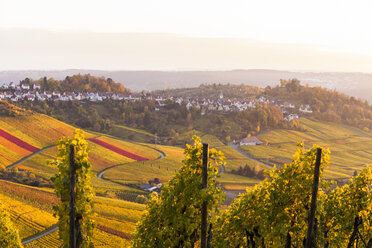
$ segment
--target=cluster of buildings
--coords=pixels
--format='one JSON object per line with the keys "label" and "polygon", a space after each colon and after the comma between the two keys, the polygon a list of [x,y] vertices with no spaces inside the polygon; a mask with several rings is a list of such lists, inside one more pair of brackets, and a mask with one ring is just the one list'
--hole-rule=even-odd
{"label": "cluster of buildings", "polygon": [[139,188],[145,191],[151,192],[149,193],[156,192],[158,194],[160,194],[161,193],[162,183],[161,184],[158,178],[154,178],[154,180],[150,180],[148,181],[150,182],[139,185]]}
{"label": "cluster of buildings", "polygon": [[314,113],[309,105],[302,105],[297,109],[294,104],[278,100],[268,99],[263,96],[253,99],[224,99],[222,92],[218,99],[209,98],[211,99],[185,98],[179,97],[175,98],[171,97],[161,98],[163,97],[158,97],[154,99],[157,103],[157,110],[161,107],[165,105],[165,100],[170,99],[179,104],[186,103],[186,107],[189,111],[189,109],[194,108],[201,111],[201,115],[205,115],[207,113],[205,112],[214,111],[228,112],[233,111],[242,111],[256,108],[259,104],[271,104],[276,106],[280,108],[283,114],[285,120],[290,121],[294,119],[299,119],[299,115],[309,114]]}
{"label": "cluster of buildings", "polygon": [[[186,100],[186,107],[188,110],[192,108],[196,108],[196,109],[201,111],[201,115],[205,115],[206,112],[217,111],[225,112],[236,111],[242,111],[256,108],[257,104],[266,103],[262,98],[258,99],[250,99],[240,100],[232,99],[234,100],[221,98],[219,99],[200,99],[202,100],[192,98]],[[176,99],[176,102],[180,102],[184,99]]]}
{"label": "cluster of buildings", "polygon": [[97,102],[98,101],[102,101],[108,99],[117,100],[136,101],[141,100],[141,97],[135,96],[128,94],[109,92],[70,92],[48,91],[42,91],[40,84],[17,84],[11,83],[2,85],[0,89],[0,99],[7,99],[14,102],[26,100],[29,101],[60,101],[85,100]]}
{"label": "cluster of buildings", "polygon": [[299,115],[304,114],[311,114],[313,111],[309,105],[302,105],[297,109],[294,104],[277,100],[271,100],[262,96],[258,98],[234,99],[228,99],[224,98],[222,92],[218,98],[203,98],[203,99],[183,97],[174,97],[170,96],[166,97],[149,94],[135,94],[125,93],[103,92],[74,92],[42,91],[39,84],[30,85],[25,83],[19,84],[9,83],[11,84],[3,84],[0,90],[0,99],[7,99],[14,102],[26,100],[29,101],[63,101],[82,100],[96,102],[105,101],[103,100],[110,99],[116,101],[135,102],[145,100],[152,100],[156,102],[155,110],[158,111],[165,106],[167,100],[171,100],[180,105],[185,104],[187,109],[196,108],[194,109],[200,110],[201,115],[205,115],[207,112],[222,111],[220,112],[241,111],[257,108],[256,107],[261,104],[272,104],[280,108],[285,118],[285,120],[290,121],[294,119],[299,119]]}

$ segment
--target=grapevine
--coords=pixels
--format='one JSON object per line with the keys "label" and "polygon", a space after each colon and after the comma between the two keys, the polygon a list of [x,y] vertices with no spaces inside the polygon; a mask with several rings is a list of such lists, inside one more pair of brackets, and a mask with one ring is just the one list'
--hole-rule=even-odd
{"label": "grapevine", "polygon": [[94,195],[90,177],[91,179],[91,164],[88,160],[88,155],[89,149],[85,140],[83,131],[76,129],[74,139],[66,137],[60,139],[57,144],[58,146],[58,152],[57,159],[51,162],[51,165],[57,166],[59,171],[58,174],[51,178],[55,185],[55,191],[57,196],[61,201],[60,205],[54,206],[55,213],[59,218],[59,233],[60,237],[63,241],[64,247],[68,247],[69,243],[69,188],[70,184],[69,163],[69,149],[70,145],[74,145],[75,149],[76,184],[75,193],[75,209],[76,215],[81,215],[80,226],[83,238],[82,247],[92,247],[92,237],[94,228],[93,213],[93,199]]}

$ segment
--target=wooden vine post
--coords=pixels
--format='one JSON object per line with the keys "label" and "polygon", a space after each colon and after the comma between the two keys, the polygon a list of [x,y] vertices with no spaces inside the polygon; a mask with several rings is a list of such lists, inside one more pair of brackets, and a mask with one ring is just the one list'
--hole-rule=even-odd
{"label": "wooden vine post", "polygon": [[69,213],[70,221],[69,225],[70,227],[69,233],[70,231],[69,240],[70,248],[76,248],[76,244],[75,239],[76,239],[75,234],[75,207],[75,175],[76,171],[75,164],[75,154],[74,145],[70,145],[70,152],[69,156],[70,166],[70,201],[69,203],[70,209]]}
{"label": "wooden vine post", "polygon": [[314,222],[316,209],[317,194],[318,190],[319,182],[319,171],[321,160],[322,149],[321,148],[317,148],[316,162],[315,165],[314,174],[313,185],[311,203],[308,221],[308,228],[306,241],[305,246],[305,248],[310,248],[314,247],[316,237],[313,237]]}
{"label": "wooden vine post", "polygon": [[[201,214],[201,248],[207,248],[207,214],[208,216],[207,209],[207,202],[206,200],[202,203]],[[208,172],[208,155],[209,151],[208,148],[208,144],[203,144],[203,148],[202,169],[202,190],[207,188]]]}

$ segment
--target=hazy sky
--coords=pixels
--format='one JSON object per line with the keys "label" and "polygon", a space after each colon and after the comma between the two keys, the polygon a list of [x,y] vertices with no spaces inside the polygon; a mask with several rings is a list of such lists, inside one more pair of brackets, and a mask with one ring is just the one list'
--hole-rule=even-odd
{"label": "hazy sky", "polygon": [[[353,71],[372,72],[372,32],[370,32],[372,21],[372,0],[314,0],[310,1],[294,0],[231,0],[227,1],[211,0],[189,0],[185,1],[171,0],[140,0],[130,1],[120,0],[90,1],[74,0],[55,1],[45,0],[0,0],[0,69],[53,69],[76,68],[109,69],[239,69],[260,68],[298,70]],[[62,53],[73,57],[62,58]],[[97,61],[110,59],[111,63]],[[287,51],[290,56],[281,58]],[[132,62],[126,58],[136,57]],[[171,44],[170,48],[162,44]],[[150,49],[161,49],[154,52]]]}

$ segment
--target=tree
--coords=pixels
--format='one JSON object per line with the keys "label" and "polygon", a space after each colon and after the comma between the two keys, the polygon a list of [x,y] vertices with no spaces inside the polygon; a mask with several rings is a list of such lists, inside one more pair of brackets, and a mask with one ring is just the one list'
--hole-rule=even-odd
{"label": "tree", "polygon": [[222,152],[212,149],[209,152],[209,157],[211,161],[208,166],[208,188],[203,190],[201,187],[202,162],[202,144],[200,138],[193,136],[194,145],[186,145],[185,153],[186,157],[181,168],[178,172],[163,188],[160,196],[153,194],[149,201],[146,211],[138,225],[132,240],[133,242],[133,247],[139,247],[143,248],[148,247],[191,247],[200,240],[201,217],[201,206],[204,201],[207,201],[207,206],[210,213],[218,212],[218,204],[223,202],[223,193],[222,189],[216,186],[216,179],[218,175],[218,169],[223,163],[224,156]]}
{"label": "tree", "polygon": [[23,247],[17,230],[14,228],[13,224],[10,219],[9,215],[0,203],[0,248],[18,248]]}
{"label": "tree", "polygon": [[49,163],[53,166],[57,166],[59,171],[58,174],[51,178],[55,185],[56,196],[60,198],[61,202],[60,204],[54,207],[55,213],[59,218],[59,233],[60,237],[63,241],[65,247],[69,247],[69,201],[70,197],[69,186],[70,188],[69,149],[70,145],[74,145],[75,147],[76,186],[75,191],[75,210],[76,216],[81,216],[79,223],[82,234],[82,247],[93,247],[92,240],[94,226],[93,215],[93,199],[94,195],[92,185],[90,180],[91,174],[91,164],[88,160],[88,155],[89,149],[82,130],[77,129],[74,134],[74,139],[66,137],[61,138],[57,143],[58,149],[57,159]]}

